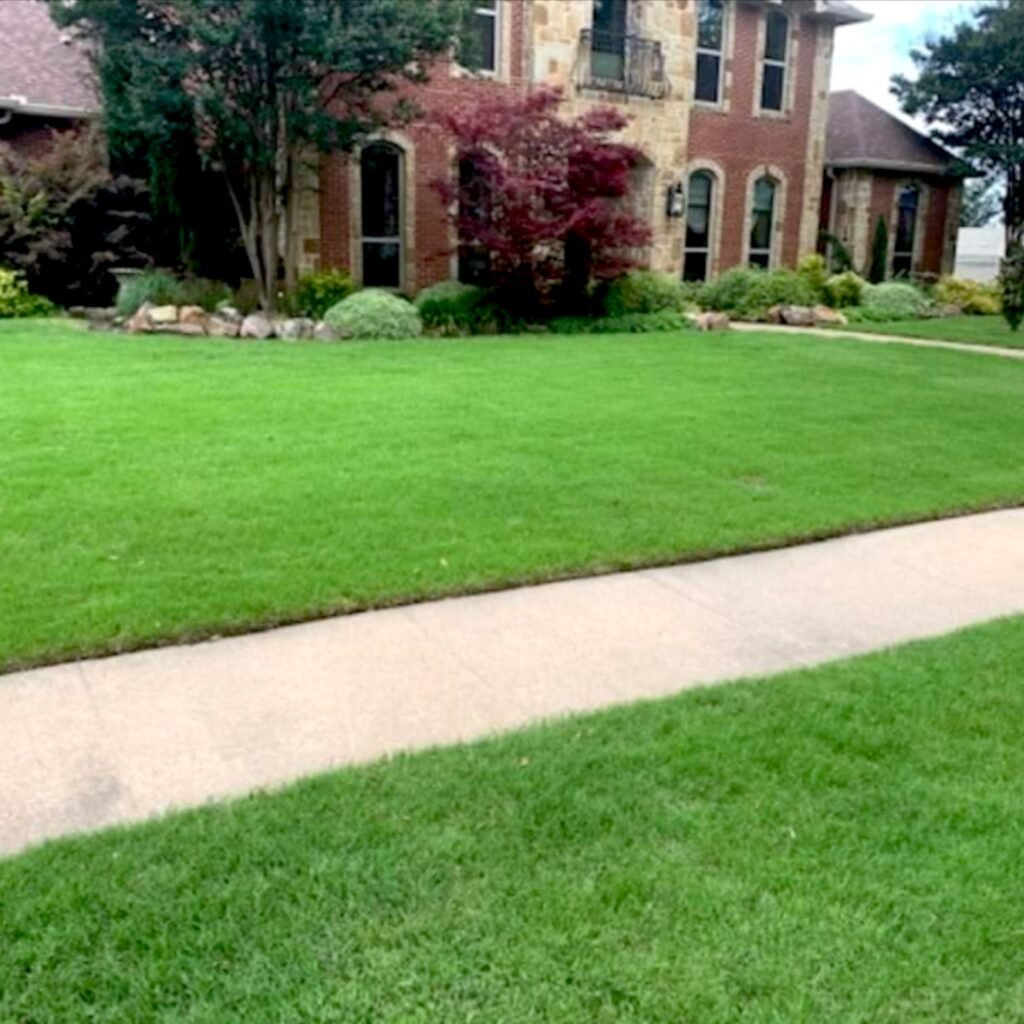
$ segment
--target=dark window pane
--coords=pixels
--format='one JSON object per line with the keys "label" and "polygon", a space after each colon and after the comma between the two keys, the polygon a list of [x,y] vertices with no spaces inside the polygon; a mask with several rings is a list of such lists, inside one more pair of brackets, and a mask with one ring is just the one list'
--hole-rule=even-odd
{"label": "dark window pane", "polygon": [[697,53],[697,67],[695,97],[698,100],[710,102],[719,102],[720,57],[713,54]]}
{"label": "dark window pane", "polygon": [[628,0],[594,0],[593,19],[593,28],[595,35],[599,33],[622,36],[626,35],[627,17],[627,6]]}
{"label": "dark window pane", "polygon": [[766,252],[755,253],[751,252],[749,259],[749,265],[753,267],[759,267],[765,269],[769,269],[770,263],[770,254]]}
{"label": "dark window pane", "polygon": [[698,8],[697,46],[706,49],[720,50],[722,46],[724,13],[722,0],[700,0]]}
{"label": "dark window pane", "polygon": [[477,245],[464,245],[459,248],[458,277],[459,281],[466,284],[481,285],[486,285],[490,283],[490,255],[486,250]]}
{"label": "dark window pane", "polygon": [[893,264],[893,277],[910,277],[912,270],[912,255],[908,253],[894,255]]}
{"label": "dark window pane", "polygon": [[364,148],[361,159],[362,185],[362,232],[364,237],[387,238],[400,235],[400,153],[392,146],[375,144]]}
{"label": "dark window pane", "polygon": [[401,282],[400,259],[400,246],[396,243],[385,243],[363,242],[363,284],[369,287],[399,287]]}
{"label": "dark window pane", "polygon": [[[770,250],[772,233],[775,191],[775,184],[769,178],[762,178],[756,182],[754,190],[750,244],[750,250]],[[768,266],[768,257],[766,253],[762,264],[759,257],[751,256],[751,262],[756,265]]]}
{"label": "dark window pane", "polygon": [[787,40],[789,24],[786,16],[777,12],[770,12],[766,19],[765,50],[765,59],[783,62],[786,58]]}
{"label": "dark window pane", "polygon": [[712,179],[707,173],[699,172],[690,177],[687,211],[685,248],[708,248],[710,225]]}
{"label": "dark window pane", "polygon": [[913,252],[918,200],[918,191],[912,187],[903,191],[899,199],[897,226],[894,248],[896,252],[903,253]]}
{"label": "dark window pane", "polygon": [[687,252],[684,260],[683,277],[684,281],[705,281],[707,278],[708,260],[708,252]]}
{"label": "dark window pane", "polygon": [[782,110],[783,106],[784,78],[784,68],[777,65],[765,64],[763,70],[763,80],[762,85],[761,108],[767,110]]}
{"label": "dark window pane", "polygon": [[478,40],[478,53],[479,65],[482,70],[496,71],[496,30],[497,20],[494,14],[474,12],[473,17],[473,28]]}

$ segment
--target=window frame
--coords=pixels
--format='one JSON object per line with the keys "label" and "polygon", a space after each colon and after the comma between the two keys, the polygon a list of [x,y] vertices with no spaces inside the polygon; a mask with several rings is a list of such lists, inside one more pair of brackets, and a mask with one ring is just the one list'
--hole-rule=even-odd
{"label": "window frame", "polygon": [[[401,290],[405,283],[406,276],[405,269],[406,248],[405,231],[406,200],[405,191],[406,153],[401,145],[386,139],[372,139],[359,149],[359,191],[360,233],[358,240],[360,268],[360,280],[364,287],[374,287],[393,290]],[[394,155],[397,164],[396,183],[397,235],[370,236],[366,234],[365,214],[366,190],[365,160],[367,153],[375,149],[385,150]],[[390,284],[366,283],[366,248],[372,246],[397,245],[397,282]]]}
{"label": "window frame", "polygon": [[500,12],[501,0],[493,0],[493,7],[484,6],[485,0],[473,0],[473,5],[469,13],[475,27],[478,23],[478,18],[485,18],[490,21],[493,40],[493,67],[485,67],[481,64],[476,70],[481,75],[495,77],[499,75],[501,67],[501,17]]}
{"label": "window frame", "polygon": [[[747,266],[758,267],[765,270],[771,270],[774,262],[775,254],[775,234],[780,188],[780,182],[772,175],[766,173],[755,179],[751,187],[749,212],[750,216],[750,223],[747,241]],[[754,233],[756,225],[758,185],[767,181],[772,187],[771,204],[768,210],[768,232],[767,247],[754,247]],[[762,264],[759,260],[763,256],[766,261]]]}
{"label": "window frame", "polygon": [[[890,271],[893,278],[905,277],[909,279],[913,276],[922,194],[921,186],[911,182],[900,189],[895,205],[896,219],[893,232],[893,248],[890,264]],[[912,216],[909,237],[909,248],[899,248],[900,234],[900,223],[904,197],[913,195]],[[906,270],[897,269],[897,262],[906,260]]]}
{"label": "window frame", "polygon": [[[723,0],[697,0],[697,14],[695,40],[694,83],[694,102],[714,106],[721,106],[724,99],[724,72],[728,7]],[[720,25],[718,49],[700,44],[700,8],[717,2],[721,20]],[[717,71],[714,100],[698,96],[697,92],[701,57],[711,58],[717,61]]]}
{"label": "window frame", "polygon": [[[763,21],[764,35],[761,60],[759,111],[774,115],[785,114],[787,110],[788,73],[791,49],[791,39],[792,23],[789,14],[778,10],[767,10]],[[772,18],[781,19],[785,25],[785,31],[783,36],[784,48],[782,58],[770,57],[768,53],[769,39],[769,23]],[[781,81],[779,92],[779,107],[765,106],[765,88],[768,77],[766,73],[769,68],[780,69]]]}
{"label": "window frame", "polygon": [[[713,171],[705,167],[699,167],[692,170],[687,178],[686,211],[683,229],[683,254],[681,274],[682,281],[707,281],[711,275],[715,243],[714,218],[718,187],[718,177]],[[690,211],[693,182],[698,176],[708,180],[706,244],[702,246],[690,246],[689,240]],[[688,258],[691,254],[704,256],[704,273],[702,277],[687,277],[687,266]]]}

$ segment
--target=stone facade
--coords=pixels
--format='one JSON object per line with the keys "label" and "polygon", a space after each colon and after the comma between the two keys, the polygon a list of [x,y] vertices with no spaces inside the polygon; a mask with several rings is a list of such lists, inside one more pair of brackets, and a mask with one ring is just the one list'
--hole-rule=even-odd
{"label": "stone facade", "polygon": [[[644,154],[636,199],[651,227],[652,243],[644,258],[652,268],[678,275],[683,270],[685,218],[668,215],[668,191],[686,184],[694,170],[707,170],[713,178],[710,274],[747,261],[753,182],[769,173],[776,184],[771,265],[794,265],[802,254],[816,250],[834,22],[820,16],[823,0],[726,0],[720,97],[715,105],[694,101],[698,0],[627,0],[626,31],[644,53],[654,52],[658,72],[635,88],[606,88],[592,63],[591,33],[596,0],[497,0],[498,61],[494,73],[473,75],[451,63],[436,66],[429,82],[414,91],[417,104],[427,110],[475,101],[499,90],[521,93],[539,84],[562,88],[567,116],[597,105],[616,105],[631,118],[623,137]],[[420,124],[407,127],[395,141],[402,153],[402,290],[409,293],[455,274],[455,239],[431,181],[454,172],[453,146],[436,129]],[[330,157],[321,168],[318,193],[309,201],[301,245],[305,266],[345,266],[361,277],[361,248],[359,155]],[[781,111],[759,110],[767,12],[782,11],[788,18],[784,100]]]}

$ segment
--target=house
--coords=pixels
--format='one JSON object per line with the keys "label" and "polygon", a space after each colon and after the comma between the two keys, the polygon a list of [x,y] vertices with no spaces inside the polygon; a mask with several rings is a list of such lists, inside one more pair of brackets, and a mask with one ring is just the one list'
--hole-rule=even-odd
{"label": "house", "polygon": [[826,176],[822,195],[821,228],[847,248],[854,268],[862,272],[870,261],[873,235],[880,217],[887,223],[888,237],[887,273],[892,276],[935,276],[954,272],[962,182],[971,172],[957,157],[853,90],[833,93],[830,99],[825,156]]}
{"label": "house", "polygon": [[80,45],[51,21],[45,0],[1,0],[0,5],[0,144],[7,144],[18,152],[30,155],[43,151],[55,132],[65,131],[95,115],[99,108],[97,94],[91,83],[89,63]]}
{"label": "house", "polygon": [[[516,95],[540,84],[562,88],[567,115],[606,103],[621,108],[632,118],[624,136],[643,153],[633,198],[653,233],[646,261],[654,269],[698,281],[735,265],[790,266],[817,247],[825,165],[831,59],[835,30],[869,17],[844,0],[475,0],[474,25],[480,36],[484,67],[471,73],[453,63],[435,67],[430,82],[417,88],[415,99],[425,109],[467,104],[500,90]],[[322,162],[316,201],[309,203],[302,219],[300,244],[304,266],[347,266],[363,284],[413,291],[460,273],[457,241],[431,181],[458,173],[450,140],[423,124],[381,134],[352,155],[333,155]]]}

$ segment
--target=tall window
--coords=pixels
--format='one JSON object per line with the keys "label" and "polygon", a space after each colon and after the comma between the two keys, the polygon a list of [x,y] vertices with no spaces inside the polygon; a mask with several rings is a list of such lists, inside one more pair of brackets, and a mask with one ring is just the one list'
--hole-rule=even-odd
{"label": "tall window", "polygon": [[789,27],[789,21],[785,14],[772,10],[766,15],[765,38],[761,98],[761,110],[783,111],[784,106],[786,69]]}
{"label": "tall window", "polygon": [[700,101],[715,103],[719,102],[721,94],[722,56],[724,33],[724,7],[723,0],[699,0],[697,8],[697,37],[695,98]]}
{"label": "tall window", "polygon": [[625,77],[626,42],[628,18],[628,0],[594,0],[592,34],[591,70],[593,78],[620,81]]}
{"label": "tall window", "polygon": [[683,279],[687,281],[703,281],[707,279],[709,268],[711,244],[711,225],[714,179],[708,171],[697,171],[690,176],[688,186],[683,268]]}
{"label": "tall window", "polygon": [[490,72],[496,72],[498,68],[498,19],[497,0],[474,0],[472,15],[472,29],[478,44],[479,69]]}
{"label": "tall window", "polygon": [[912,274],[919,198],[919,189],[915,186],[910,186],[901,192],[898,203],[896,230],[894,244],[892,271],[894,277],[908,277]]}
{"label": "tall window", "polygon": [[754,185],[750,241],[749,248],[749,265],[768,269],[771,264],[772,239],[774,226],[774,213],[777,184],[770,177],[762,177]]}
{"label": "tall window", "polygon": [[397,288],[401,286],[402,248],[401,222],[402,214],[402,179],[403,153],[398,147],[389,143],[377,142],[366,146],[361,153],[361,190],[363,283],[368,286],[389,287]]}
{"label": "tall window", "polygon": [[[488,180],[478,161],[472,156],[465,156],[459,162],[459,221],[467,227],[477,229],[471,233],[476,238],[480,230],[489,224],[492,214],[492,191]],[[486,246],[477,241],[469,241],[463,236],[459,241],[458,258],[458,278],[462,283],[481,285],[489,284],[490,272],[490,255]]]}

